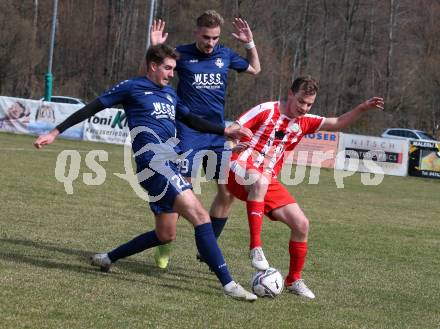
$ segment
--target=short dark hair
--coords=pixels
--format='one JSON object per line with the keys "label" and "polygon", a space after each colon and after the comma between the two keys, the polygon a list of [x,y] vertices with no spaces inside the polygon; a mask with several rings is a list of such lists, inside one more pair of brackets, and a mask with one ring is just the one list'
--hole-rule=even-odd
{"label": "short dark hair", "polygon": [[165,44],[157,44],[159,45],[151,46],[148,50],[146,56],[146,60],[147,68],[151,62],[155,63],[159,65],[162,64],[166,57],[167,58],[171,58],[175,60],[179,60],[179,53],[173,48]]}
{"label": "short dark hair", "polygon": [[319,87],[319,82],[311,77],[312,76],[306,75],[308,76],[304,76],[296,78],[293,82],[290,89],[295,94],[299,92],[301,90],[303,90],[305,95],[313,95],[317,94]]}
{"label": "short dark hair", "polygon": [[196,21],[197,27],[203,27],[214,28],[223,25],[224,21],[223,17],[218,13],[214,10],[206,10],[202,15],[198,17]]}

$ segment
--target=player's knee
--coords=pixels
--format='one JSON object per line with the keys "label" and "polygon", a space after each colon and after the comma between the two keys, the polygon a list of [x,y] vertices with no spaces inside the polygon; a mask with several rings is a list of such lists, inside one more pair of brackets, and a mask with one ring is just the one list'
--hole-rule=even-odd
{"label": "player's knee", "polygon": [[203,215],[205,216],[200,216],[194,217],[191,221],[193,227],[197,227],[197,226],[205,224],[210,222],[210,220],[209,215]]}
{"label": "player's knee", "polygon": [[285,222],[290,228],[292,232],[296,235],[307,236],[309,229],[309,220],[305,217],[301,217],[303,218],[296,218],[294,219],[292,218],[286,222]]}
{"label": "player's knee", "polygon": [[223,186],[222,185],[221,189],[219,185],[218,194],[218,195],[224,198],[228,198],[232,195],[227,188]]}
{"label": "player's knee", "polygon": [[156,232],[156,234],[158,238],[162,243],[166,243],[174,241],[176,238],[176,232],[170,231],[166,231],[162,232]]}
{"label": "player's knee", "polygon": [[264,199],[266,193],[268,188],[268,184],[267,183],[260,180],[259,180],[250,186],[249,194],[253,196],[255,198]]}
{"label": "player's knee", "polygon": [[208,223],[210,223],[210,219],[209,215],[207,216],[198,218],[197,223],[193,226],[197,227],[195,226],[202,225]]}
{"label": "player's knee", "polygon": [[231,194],[227,186],[227,184],[220,184],[219,182],[217,183],[218,193],[219,195],[228,196],[232,195]]}
{"label": "player's knee", "polygon": [[297,229],[300,234],[307,235],[309,230],[309,220],[305,217],[298,221],[297,225]]}
{"label": "player's knee", "polygon": [[227,205],[231,205],[234,200],[234,196],[225,188],[223,189],[219,189],[218,194],[218,198],[221,203]]}
{"label": "player's knee", "polygon": [[269,185],[267,181],[262,179],[263,180],[260,180],[256,182],[256,186],[257,190],[263,192],[264,194],[267,190],[268,188],[268,184]]}
{"label": "player's knee", "polygon": [[196,225],[206,224],[206,223],[210,222],[210,218],[208,213],[205,209],[201,207],[200,209],[197,209],[195,214],[196,220]]}
{"label": "player's knee", "polygon": [[200,205],[196,206],[191,209],[189,209],[188,214],[190,218],[188,218],[193,225],[194,226],[196,226],[207,223],[210,221],[208,212]]}

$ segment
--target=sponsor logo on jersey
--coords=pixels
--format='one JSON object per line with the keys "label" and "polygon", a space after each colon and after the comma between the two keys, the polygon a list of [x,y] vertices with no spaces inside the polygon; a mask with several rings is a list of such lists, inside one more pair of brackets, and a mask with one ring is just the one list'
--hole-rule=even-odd
{"label": "sponsor logo on jersey", "polygon": [[188,63],[198,63],[198,59],[192,59],[188,61],[190,62]]}
{"label": "sponsor logo on jersey", "polygon": [[277,139],[282,140],[284,137],[285,136],[285,132],[281,131],[276,131],[275,134],[275,139]]}
{"label": "sponsor logo on jersey", "polygon": [[170,104],[159,102],[153,102],[154,109],[155,109],[151,114],[153,117],[154,115],[156,119],[162,119],[164,118],[174,120],[175,118],[175,106]]}
{"label": "sponsor logo on jersey", "polygon": [[196,87],[194,88],[201,89],[220,89],[223,84],[220,73],[196,73],[198,74],[194,74],[194,82],[191,84]]}
{"label": "sponsor logo on jersey", "polygon": [[220,68],[221,68],[225,65],[224,64],[221,58],[217,58],[215,62],[215,65]]}
{"label": "sponsor logo on jersey", "polygon": [[296,133],[300,132],[300,130],[301,130],[299,125],[296,123],[289,123],[289,126],[290,130],[291,130]]}
{"label": "sponsor logo on jersey", "polygon": [[147,95],[151,95],[154,93],[150,91],[147,91],[143,94]]}

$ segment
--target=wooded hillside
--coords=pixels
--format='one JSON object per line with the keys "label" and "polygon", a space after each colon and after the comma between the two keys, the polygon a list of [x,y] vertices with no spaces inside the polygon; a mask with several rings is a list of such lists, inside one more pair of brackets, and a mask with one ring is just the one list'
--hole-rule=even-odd
{"label": "wooded hillside", "polygon": [[[170,45],[192,42],[195,18],[208,9],[218,10],[226,20],[220,41],[244,55],[244,48],[231,37],[233,17],[240,16],[247,19],[252,29],[262,64],[262,72],[256,77],[231,73],[229,84],[226,117],[232,119],[241,112],[260,102],[277,99],[284,94],[294,77],[308,73],[321,81],[321,88],[313,113],[331,116],[341,114],[365,99],[375,95],[382,95],[386,101],[386,112],[366,117],[350,130],[354,132],[377,135],[386,127],[405,127],[423,129],[440,139],[440,0],[277,0],[273,1],[253,0],[205,1],[193,0],[158,0],[154,17],[166,19]],[[54,81],[53,94],[78,97],[91,100],[117,81],[137,75],[145,52],[150,2],[143,0],[60,0],[53,67]],[[44,93],[44,75],[47,69],[52,11],[52,0],[31,0],[23,1],[1,0],[0,5],[0,95],[31,98],[41,98]]]}

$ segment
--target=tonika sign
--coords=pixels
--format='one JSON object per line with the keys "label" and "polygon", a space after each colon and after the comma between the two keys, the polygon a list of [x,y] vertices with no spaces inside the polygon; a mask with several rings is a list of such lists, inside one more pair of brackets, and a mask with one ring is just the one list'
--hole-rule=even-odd
{"label": "tonika sign", "polygon": [[129,134],[129,131],[126,116],[124,111],[119,109],[110,108],[99,112],[84,122],[84,132],[83,139],[89,141],[96,141],[117,144],[124,144]]}

